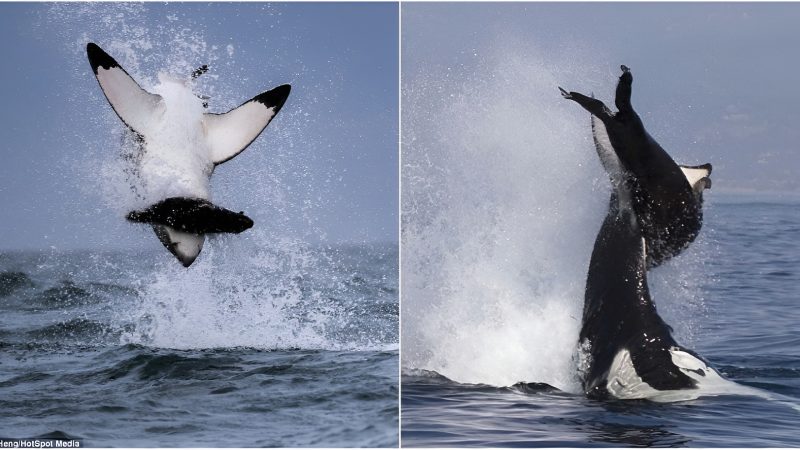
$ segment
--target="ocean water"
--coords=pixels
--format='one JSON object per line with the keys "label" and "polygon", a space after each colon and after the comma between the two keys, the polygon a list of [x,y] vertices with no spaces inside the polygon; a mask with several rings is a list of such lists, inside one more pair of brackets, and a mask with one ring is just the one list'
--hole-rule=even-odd
{"label": "ocean water", "polygon": [[391,244],[314,247],[296,242],[261,240],[256,232],[248,246],[243,236],[211,238],[197,263],[185,270],[166,252],[29,251],[0,253],[0,438],[56,437],[81,439],[87,446],[261,446],[390,447],[398,445],[398,347],[397,248]]}
{"label": "ocean water", "polygon": [[[800,319],[795,300],[800,296],[800,210],[798,202],[769,196],[758,198],[729,196],[715,201],[713,190],[708,196],[705,222],[698,248],[650,274],[657,308],[675,329],[679,340],[698,352],[728,379],[759,390],[761,395],[727,395],[684,402],[660,404],[647,401],[589,401],[571,385],[554,388],[552,378],[524,377],[507,384],[460,382],[405,360],[402,378],[402,446],[517,446],[521,447],[650,446],[733,447],[797,447],[800,416],[800,338],[797,333]],[[531,356],[542,353],[536,348],[554,345],[545,340],[528,342]],[[552,361],[536,360],[532,363],[555,370]],[[496,353],[506,351],[499,344]]]}

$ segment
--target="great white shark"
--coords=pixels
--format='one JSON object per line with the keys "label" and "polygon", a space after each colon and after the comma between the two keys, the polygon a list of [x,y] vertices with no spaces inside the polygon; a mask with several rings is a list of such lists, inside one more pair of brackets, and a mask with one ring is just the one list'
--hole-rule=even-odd
{"label": "great white shark", "polygon": [[[193,263],[202,249],[206,233],[239,233],[253,226],[253,221],[246,216],[217,206],[210,202],[210,178],[216,166],[230,160],[240,153],[254,141],[283,107],[291,90],[290,85],[286,84],[261,93],[239,106],[223,114],[205,112],[207,98],[194,95],[183,81],[162,77],[158,92],[149,92],[141,87],[120,65],[116,60],[94,43],[89,43],[86,48],[90,65],[109,104],[142,145],[141,154],[137,155],[137,173],[144,186],[148,206],[142,210],[132,211],[127,215],[128,220],[150,224],[162,244],[187,268]],[[192,74],[193,79],[206,71],[207,67],[203,66]]]}

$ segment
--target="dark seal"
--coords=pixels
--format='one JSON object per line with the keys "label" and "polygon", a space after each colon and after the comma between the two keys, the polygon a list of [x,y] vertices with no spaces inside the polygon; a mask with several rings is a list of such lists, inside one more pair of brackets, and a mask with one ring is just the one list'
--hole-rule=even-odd
{"label": "dark seal", "polygon": [[126,218],[133,222],[167,226],[179,231],[194,234],[221,233],[240,233],[252,227],[255,223],[242,212],[237,213],[217,206],[206,200],[186,197],[172,197],[161,201],[143,210],[130,212]]}

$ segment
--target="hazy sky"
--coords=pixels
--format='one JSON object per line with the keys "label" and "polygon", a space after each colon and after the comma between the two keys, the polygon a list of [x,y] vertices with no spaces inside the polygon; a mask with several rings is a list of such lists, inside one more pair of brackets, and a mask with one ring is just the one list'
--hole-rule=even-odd
{"label": "hazy sky", "polygon": [[[552,61],[573,59],[565,73],[586,78],[564,88],[577,91],[603,86],[603,99],[613,105],[611,96],[621,63],[629,65],[634,73],[634,104],[652,135],[678,159],[714,163],[714,193],[735,193],[761,191],[800,193],[800,126],[800,84],[797,77],[800,72],[800,3],[599,3],[406,3],[402,5],[403,25],[402,83],[407,88],[422,76],[473,73],[488,56],[510,46],[515,53],[533,52],[550,56]],[[587,53],[593,56],[584,60],[574,60]]]}
{"label": "hazy sky", "polygon": [[121,124],[104,99],[85,57],[85,42],[96,41],[143,84],[156,78],[158,71],[209,64],[212,70],[201,78],[202,88],[211,94],[211,110],[222,113],[263,91],[287,82],[294,85],[287,104],[261,137],[241,155],[217,168],[211,183],[214,201],[228,208],[247,212],[259,227],[280,228],[288,235],[312,241],[345,242],[397,241],[398,40],[398,6],[394,4],[335,3],[255,4],[251,3],[81,4],[1,3],[0,8],[0,83],[3,87],[3,106],[0,110],[0,209],[2,213],[1,249],[28,248],[68,248],[161,247],[148,228],[125,223],[104,178],[103,168],[115,162],[120,150]]}

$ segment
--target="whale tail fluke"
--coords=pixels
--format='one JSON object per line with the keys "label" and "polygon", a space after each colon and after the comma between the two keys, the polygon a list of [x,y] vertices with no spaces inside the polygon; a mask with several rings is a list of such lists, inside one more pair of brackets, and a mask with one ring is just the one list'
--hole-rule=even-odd
{"label": "whale tail fluke", "polygon": [[232,159],[250,145],[266,127],[280,110],[286,101],[291,90],[291,85],[285,84],[260,94],[236,108],[224,114],[204,114],[203,123],[206,135],[211,151],[212,161],[217,165]]}

